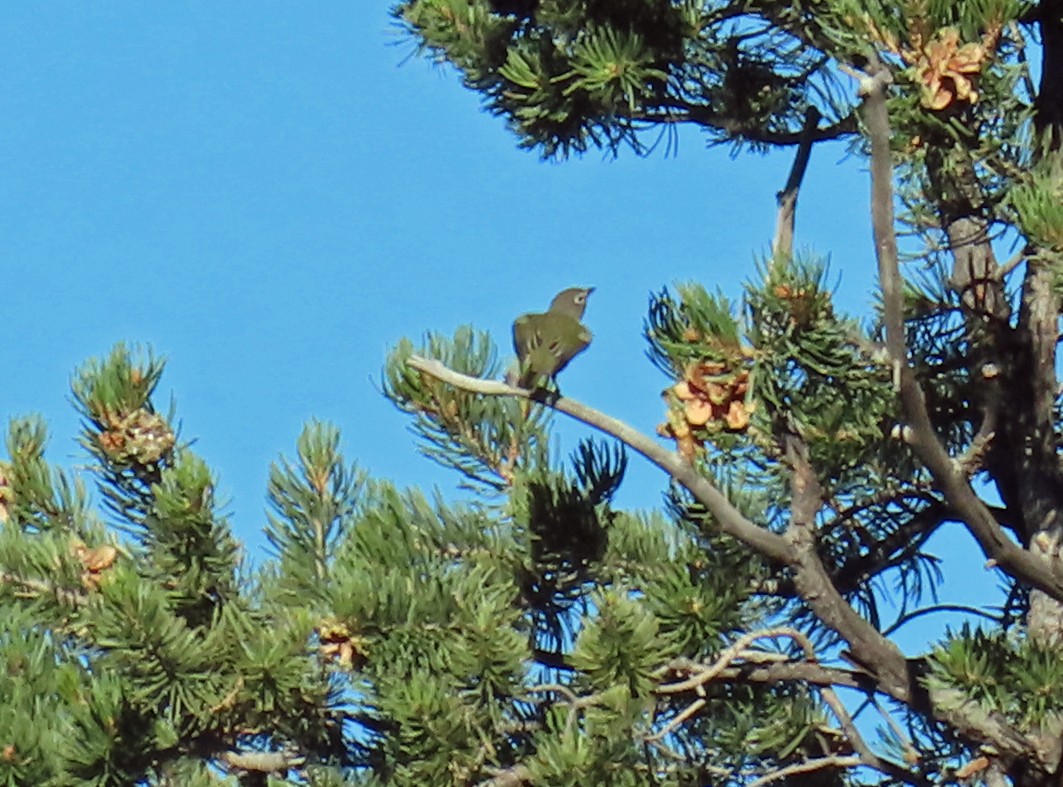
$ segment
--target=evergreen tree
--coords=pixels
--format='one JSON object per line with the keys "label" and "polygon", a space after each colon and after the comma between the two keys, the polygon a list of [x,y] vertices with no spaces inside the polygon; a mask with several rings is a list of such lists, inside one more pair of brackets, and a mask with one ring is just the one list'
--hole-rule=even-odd
{"label": "evergreen tree", "polygon": [[[741,556],[710,567],[748,594],[707,640],[677,628],[677,613],[706,610],[648,573],[609,579],[605,570],[624,540],[623,516],[602,521],[606,550],[587,557],[590,605],[561,643],[574,705],[613,690],[633,701],[647,691],[614,670],[645,657],[653,699],[635,715],[630,738],[645,745],[637,766],[618,774],[584,774],[592,783],[705,784],[823,781],[928,784],[964,779],[989,784],[1062,784],[1063,718],[1059,681],[1063,627],[1061,412],[1057,368],[1063,240],[1063,2],[1003,0],[823,0],[809,3],[768,0],[405,0],[393,12],[427,56],[452,65],[525,146],[553,159],[598,149],[644,153],[684,123],[735,149],[794,148],[792,176],[781,191],[774,249],[736,304],[693,283],[652,297],[645,327],[653,359],[670,380],[661,435],[674,440],[674,452],[578,402],[533,397],[648,456],[672,479],[671,539],[686,532],[698,558],[683,568],[691,583],[704,588],[703,561]],[[448,346],[436,337],[412,357],[400,348],[391,393],[415,415],[426,439],[499,468],[498,489],[534,501],[537,479],[558,471],[549,456],[523,449],[492,459],[503,407],[481,398],[514,393],[470,378],[493,375],[477,343],[458,335]],[[867,161],[881,308],[862,323],[837,313],[821,261],[792,253],[797,192],[815,145],[842,138]],[[999,575],[1007,601],[922,654],[905,655],[890,636],[909,619],[933,613],[941,566],[923,547],[948,522],[966,527]],[[648,615],[670,646],[643,653],[633,635],[585,660],[587,647],[600,645],[618,592],[635,627]],[[552,783],[537,770],[545,754],[538,745],[511,782]],[[760,723],[798,699],[808,715],[786,708],[786,735],[774,738]],[[859,725],[835,694],[843,686],[865,693]],[[574,464],[580,478],[604,451],[588,443]],[[875,713],[883,735],[873,744],[861,735]],[[588,713],[580,730],[593,741],[601,738]],[[611,685],[583,682],[605,668]],[[1001,262],[995,250],[1010,244],[1015,255]],[[668,571],[684,564],[681,552],[668,560]],[[602,766],[622,758],[602,752]]]}
{"label": "evergreen tree", "polygon": [[[923,784],[1058,785],[1063,777],[1063,618],[1061,414],[1056,367],[1063,245],[1063,1],[779,2],[674,0],[409,0],[394,11],[431,55],[452,63],[529,147],[559,157],[597,147],[646,149],[645,136],[688,122],[737,147],[794,146],[796,165],[780,197],[774,253],[733,301],[693,283],[654,295],[644,325],[653,360],[668,378],[660,442],[572,399],[508,387],[492,339],[470,328],[397,345],[384,370],[384,393],[409,416],[426,454],[460,474],[470,493],[461,504],[370,478],[342,456],[334,427],[308,423],[293,457],[272,466],[268,486],[270,560],[249,571],[214,493],[217,480],[154,399],[164,364],[149,352],[120,347],[77,371],[71,383],[96,492],[45,459],[46,429],[38,418],[12,420],[0,480],[0,780],[9,785],[767,785]],[[822,261],[792,254],[793,220],[801,177],[817,142],[840,137],[869,159],[881,309],[862,323],[835,309]],[[968,528],[1000,576],[1007,602],[921,654],[904,654],[892,637],[901,624],[934,611],[941,566],[924,545],[946,523]],[[614,503],[632,449],[662,468],[668,503],[662,511],[625,511]],[[557,456],[550,434],[555,411],[585,422],[588,435],[570,456]],[[1016,241],[1017,254],[1001,264],[993,251],[997,239]],[[919,265],[899,266],[898,233]]]}

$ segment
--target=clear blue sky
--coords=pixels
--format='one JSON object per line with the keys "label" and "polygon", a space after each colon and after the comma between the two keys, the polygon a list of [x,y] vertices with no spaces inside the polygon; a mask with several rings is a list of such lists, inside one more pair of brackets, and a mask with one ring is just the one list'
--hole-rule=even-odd
{"label": "clear blue sky", "polygon": [[[771,240],[775,192],[784,184],[791,154],[730,158],[726,149],[707,150],[697,131],[683,132],[678,155],[543,163],[526,151],[452,74],[420,60],[389,19],[385,0],[345,2],[10,3],[0,18],[0,264],[4,326],[0,348],[0,417],[41,411],[53,426],[50,458],[68,467],[85,464],[67,391],[69,375],[85,358],[106,353],[116,341],[148,343],[170,360],[161,395],[175,394],[184,433],[217,472],[237,534],[260,555],[267,467],[282,451],[291,454],[303,421],[316,416],[341,426],[346,453],[374,474],[405,484],[438,484],[448,493],[459,481],[420,458],[403,419],[376,390],[386,348],[400,338],[471,322],[492,332],[506,352],[514,315],[544,308],[555,291],[570,285],[596,285],[586,318],[595,334],[595,344],[564,375],[564,391],[649,431],[660,420],[663,379],[645,358],[641,330],[648,293],[674,281],[696,279],[735,296]],[[799,207],[797,244],[831,256],[842,308],[864,314],[872,300],[873,262],[864,165],[837,145],[816,150]],[[622,503],[656,506],[664,479],[636,458]],[[947,539],[945,551],[974,555],[964,541]],[[948,598],[971,599],[971,583]]]}

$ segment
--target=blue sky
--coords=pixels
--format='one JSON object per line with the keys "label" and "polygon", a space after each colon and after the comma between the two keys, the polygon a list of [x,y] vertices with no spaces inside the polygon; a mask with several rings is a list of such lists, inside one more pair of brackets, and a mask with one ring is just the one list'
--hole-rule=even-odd
{"label": "blue sky", "polygon": [[[784,183],[792,154],[730,158],[726,149],[707,149],[696,130],[682,132],[678,155],[599,157],[549,164],[520,149],[501,121],[486,114],[453,74],[419,59],[388,18],[386,1],[274,3],[9,3],[0,21],[0,151],[0,269],[4,281],[0,416],[42,412],[53,426],[50,459],[69,467],[85,465],[67,389],[74,367],[120,341],[147,343],[170,360],[160,393],[175,395],[185,434],[216,471],[237,533],[259,555],[268,465],[282,452],[291,453],[303,421],[316,416],[341,426],[346,453],[374,474],[405,484],[438,484],[448,494],[460,480],[420,458],[404,420],[376,390],[386,349],[400,338],[471,322],[509,349],[509,325],[517,313],[545,308],[554,292],[571,285],[596,285],[586,317],[596,341],[564,374],[564,391],[649,431],[660,420],[663,379],[645,358],[641,330],[648,293],[674,281],[697,280],[735,296],[771,241],[775,193]],[[864,314],[872,300],[873,262],[864,164],[836,146],[816,149],[799,205],[797,245],[831,257],[842,309]],[[664,479],[636,458],[622,503],[656,506]],[[965,539],[948,538],[944,548],[980,562]],[[950,597],[966,600],[979,593],[969,585]]]}

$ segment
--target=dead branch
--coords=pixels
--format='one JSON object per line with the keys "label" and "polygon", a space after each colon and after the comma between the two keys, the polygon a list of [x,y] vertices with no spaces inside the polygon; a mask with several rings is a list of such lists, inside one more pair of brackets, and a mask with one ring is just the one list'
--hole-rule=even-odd
{"label": "dead branch", "polygon": [[791,257],[793,252],[793,241],[795,233],[796,207],[799,190],[809,162],[812,149],[815,142],[814,137],[821,115],[817,107],[810,107],[806,114],[804,128],[787,182],[783,190],[777,194],[777,218],[775,235],[772,246],[773,256],[777,259]]}
{"label": "dead branch", "polygon": [[252,771],[262,773],[272,773],[283,772],[302,763],[304,759],[285,752],[262,752],[229,750],[218,753],[218,759],[233,769],[244,771]]}
{"label": "dead branch", "polygon": [[775,781],[795,775],[809,773],[827,768],[847,768],[856,767],[862,764],[859,756],[848,756],[832,755],[808,760],[781,768],[757,779],[749,783],[748,787],[762,787]]}
{"label": "dead branch", "polygon": [[750,645],[761,639],[776,639],[783,637],[792,639],[801,646],[810,662],[816,662],[815,652],[809,639],[801,632],[791,627],[775,627],[746,633],[719,654],[711,665],[699,665],[690,677],[682,681],[658,686],[656,692],[663,694],[671,694],[688,692],[713,680],[725,669],[748,652]]}

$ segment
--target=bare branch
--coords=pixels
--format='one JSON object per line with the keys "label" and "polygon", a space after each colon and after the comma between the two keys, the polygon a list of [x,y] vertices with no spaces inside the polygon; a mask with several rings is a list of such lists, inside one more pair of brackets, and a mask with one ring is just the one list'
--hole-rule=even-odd
{"label": "bare branch", "polygon": [[283,772],[300,764],[304,759],[285,752],[241,752],[233,750],[220,752],[217,757],[230,767],[238,770],[265,773]]}
{"label": "bare branch", "polygon": [[551,401],[544,401],[543,392],[534,392],[512,386],[500,381],[484,380],[454,372],[438,361],[412,355],[407,361],[408,365],[442,381],[471,392],[496,396],[516,396],[541,402],[551,407],[616,438],[663,470],[689,491],[715,518],[722,531],[734,537],[768,558],[779,563],[788,563],[792,558],[788,542],[780,535],[758,526],[744,517],[717,487],[677,454],[660,445],[631,426],[569,398],[559,397]]}
{"label": "bare branch", "polygon": [[686,721],[693,716],[705,706],[708,702],[702,697],[698,697],[670,721],[662,729],[645,739],[649,743],[657,742],[665,738]]}
{"label": "bare branch", "polygon": [[[787,533],[806,567],[804,574],[826,581],[832,590],[837,591],[827,578],[821,562],[815,558],[816,516],[823,503],[823,490],[809,461],[807,445],[795,433],[785,437],[786,454],[792,466],[791,487],[791,521]],[[874,630],[872,626],[847,605],[832,604],[843,624],[837,630],[846,635],[854,650],[862,644],[862,656],[871,659],[875,671],[882,675],[888,675],[896,670],[899,653]],[[821,687],[821,695],[838,720],[843,734],[853,747],[863,764],[902,780],[912,782],[915,778],[902,767],[878,756],[868,747],[831,686]],[[801,643],[809,660],[815,660],[815,654],[809,641],[805,639]],[[795,576],[795,584],[800,592],[807,581],[799,570]]]}
{"label": "bare branch", "polygon": [[824,701],[831,709],[838,721],[841,731],[856,752],[862,764],[875,769],[900,781],[915,785],[925,784],[926,780],[904,768],[903,766],[881,757],[872,751],[857,729],[854,721],[837,695],[831,687],[825,687],[820,690]]}
{"label": "bare branch", "polygon": [[531,781],[532,776],[531,772],[526,766],[518,764],[510,768],[501,771],[490,779],[479,783],[478,787],[518,787]]}
{"label": "bare branch", "polygon": [[817,108],[809,107],[806,116],[804,129],[786,185],[777,195],[777,203],[778,207],[776,229],[772,249],[774,258],[789,258],[793,252],[793,242],[795,231],[796,207],[798,192],[806,170],[814,143],[813,136],[821,116]]}
{"label": "bare branch", "polygon": [[698,665],[697,670],[691,677],[679,682],[658,686],[656,691],[661,694],[671,694],[687,692],[714,680],[723,670],[745,654],[750,645],[760,639],[773,639],[783,637],[791,638],[802,647],[810,661],[816,661],[815,652],[809,639],[798,630],[790,627],[776,627],[753,631],[741,636],[731,645],[720,653],[711,665]]}
{"label": "bare branch", "polygon": [[785,535],[792,545],[795,558],[793,583],[798,595],[822,622],[846,640],[852,650],[890,695],[907,702],[914,693],[904,656],[895,644],[886,638],[847,602],[832,581],[816,550],[817,529],[816,516],[823,503],[822,489],[807,456],[807,447],[798,436],[791,434],[784,438],[786,457],[791,466],[791,510],[790,523]]}
{"label": "bare branch", "polygon": [[812,759],[784,767],[772,772],[749,783],[747,787],[762,787],[775,781],[799,774],[809,773],[827,768],[845,768],[856,767],[862,764],[860,756],[845,756],[834,755],[825,757]]}
{"label": "bare branch", "polygon": [[820,686],[839,686],[868,692],[875,690],[874,682],[868,675],[849,670],[827,667],[811,662],[786,662],[765,665],[744,663],[726,668],[719,673],[718,678],[724,681],[740,680],[757,683],[768,683],[799,682]]}
{"label": "bare branch", "polygon": [[[683,664],[683,672],[694,673],[685,680],[659,686],[656,691],[665,695],[683,693],[693,690],[700,692],[706,684],[718,679],[738,660],[755,656],[758,652],[749,650],[749,646],[759,639],[787,637],[798,643],[804,652],[807,660],[802,666],[816,665],[816,655],[811,642],[802,632],[789,627],[778,627],[750,632],[740,637],[720,654],[711,665]],[[830,685],[821,687],[821,695],[839,721],[841,732],[858,754],[857,762],[909,783],[920,784],[920,779],[899,765],[884,759],[874,753],[859,734],[852,719]],[[706,704],[706,700],[700,696],[694,700],[662,729],[646,740],[652,742],[663,738],[692,716]],[[669,664],[665,669],[675,668]]]}

